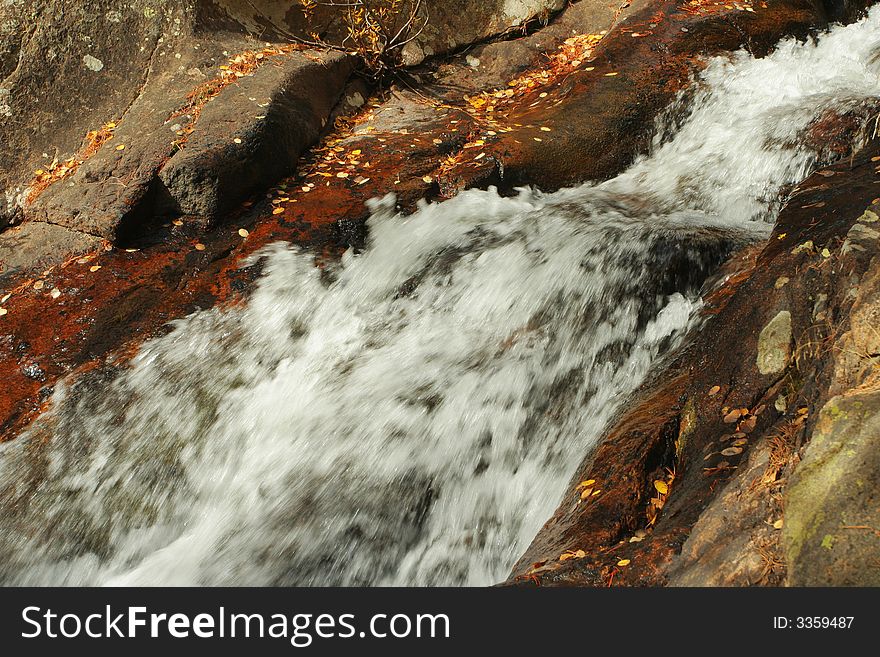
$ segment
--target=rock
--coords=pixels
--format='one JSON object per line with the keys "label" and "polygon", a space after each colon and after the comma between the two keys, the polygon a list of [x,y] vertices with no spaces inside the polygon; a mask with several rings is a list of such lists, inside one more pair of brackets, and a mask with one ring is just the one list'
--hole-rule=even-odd
{"label": "rock", "polygon": [[101,248],[101,239],[52,224],[30,222],[15,227],[0,234],[0,289],[4,288],[7,282],[24,273],[50,268],[60,264],[70,257],[84,254]]}
{"label": "rock", "polygon": [[173,204],[173,211],[180,214],[216,218],[239,203],[250,194],[265,189],[283,176],[291,174],[300,154],[316,142],[353,69],[353,59],[340,53],[307,54],[293,53],[278,63],[263,66],[254,74],[227,88],[206,106],[194,131],[183,148],[161,170],[159,177]]}
{"label": "rock", "polygon": [[778,533],[766,520],[777,513],[766,485],[762,480],[770,461],[770,447],[765,444],[758,449],[753,450],[740,475],[728,483],[700,517],[671,566],[668,584],[672,586],[744,586],[762,583],[768,574],[766,560],[761,554],[776,544],[774,534]]}
{"label": "rock", "polygon": [[792,326],[791,313],[787,311],[781,311],[764,327],[760,334],[758,344],[757,364],[759,372],[764,375],[777,374],[785,370],[791,358]]}
{"label": "rock", "polygon": [[[422,15],[428,19],[423,31],[415,40],[404,46],[402,54],[405,65],[411,66],[419,64],[428,56],[447,54],[464,46],[476,43],[504,33],[536,18],[544,21],[564,7],[567,0],[423,0]],[[254,32],[262,30],[275,35],[291,34],[310,40],[310,33],[317,33],[329,42],[339,44],[346,38],[347,32],[339,9],[317,6],[311,15],[311,20],[306,20],[303,11],[290,3],[280,3],[275,0],[254,0],[244,3],[233,0],[215,0],[216,6],[226,14],[227,20],[244,26]],[[405,7],[411,4],[412,0],[406,0]]]}
{"label": "rock", "polygon": [[0,2],[0,113],[4,114],[0,152],[0,189],[15,197],[20,194],[37,169],[46,168],[56,156],[60,161],[78,149],[85,133],[120,117],[137,96],[153,64],[176,62],[167,49],[188,23],[189,4],[168,0],[139,0],[129,3],[120,3],[114,0],[29,0],[25,2]]}
{"label": "rock", "polygon": [[880,391],[856,389],[829,401],[824,407],[800,465],[794,473],[785,494],[785,522],[783,538],[788,568],[788,583],[793,586],[880,586],[880,565],[877,561],[880,523],[880,450],[877,445],[880,434]]}

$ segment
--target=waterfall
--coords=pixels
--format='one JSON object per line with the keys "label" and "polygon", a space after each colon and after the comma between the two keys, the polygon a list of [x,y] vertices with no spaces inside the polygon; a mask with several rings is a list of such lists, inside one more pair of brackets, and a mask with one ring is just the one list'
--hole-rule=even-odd
{"label": "waterfall", "polygon": [[261,279],[245,304],[203,311],[172,323],[169,333],[146,343],[127,366],[105,366],[57,386],[48,409],[20,436],[0,448],[0,583],[47,585],[487,585],[502,579],[555,507],[578,464],[658,358],[678,345],[698,317],[701,285],[735,249],[767,237],[787,186],[805,177],[817,159],[802,135],[826,111],[847,112],[880,95],[880,9],[858,24],[834,28],[814,42],[786,41],[762,60],[742,52],[711,60],[687,93],[659,123],[652,151],[615,179],[547,194],[527,188],[511,199],[476,189],[402,217],[390,197],[373,202],[367,247],[321,272],[307,251],[281,242],[263,250],[244,266],[262,266]]}

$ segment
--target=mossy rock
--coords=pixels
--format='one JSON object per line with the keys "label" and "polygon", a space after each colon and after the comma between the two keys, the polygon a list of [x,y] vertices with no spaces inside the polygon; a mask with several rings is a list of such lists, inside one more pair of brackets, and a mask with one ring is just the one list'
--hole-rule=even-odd
{"label": "mossy rock", "polygon": [[796,586],[880,586],[880,449],[880,390],[851,392],[831,400],[823,408],[803,460],[791,477],[785,496],[785,520],[783,543],[788,569],[788,584]]}

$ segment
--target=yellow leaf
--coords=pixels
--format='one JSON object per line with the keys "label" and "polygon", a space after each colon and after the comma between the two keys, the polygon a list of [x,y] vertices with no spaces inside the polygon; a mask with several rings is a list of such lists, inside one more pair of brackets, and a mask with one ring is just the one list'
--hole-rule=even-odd
{"label": "yellow leaf", "polygon": [[98,271],[103,267],[99,265],[95,265],[95,266],[90,267],[90,272],[94,273]]}
{"label": "yellow leaf", "polygon": [[666,482],[661,480],[657,480],[653,482],[655,488],[661,495],[667,495],[669,491],[668,486]]}
{"label": "yellow leaf", "polygon": [[359,150],[353,150],[351,153],[351,155],[356,156],[361,155],[362,151],[362,150],[357,149]]}
{"label": "yellow leaf", "polygon": [[585,488],[581,493],[581,499],[585,499],[590,496],[591,496],[593,492],[593,488]]}
{"label": "yellow leaf", "polygon": [[623,559],[617,562],[617,566],[622,567],[628,566],[631,562],[631,560],[629,559]]}
{"label": "yellow leaf", "polygon": [[430,176],[425,176],[421,179],[426,183],[433,183],[433,178]]}
{"label": "yellow leaf", "polygon": [[198,251],[204,251],[206,250],[206,246],[205,245],[201,243],[197,243],[194,248]]}
{"label": "yellow leaf", "polygon": [[783,528],[784,524],[784,523],[783,519],[780,519],[773,523],[773,527],[778,530]]}
{"label": "yellow leaf", "polygon": [[578,489],[591,486],[596,483],[594,479],[591,479],[580,482],[576,488],[577,489]]}
{"label": "yellow leaf", "polygon": [[116,148],[117,151],[121,151],[125,149],[125,144],[119,144]]}
{"label": "yellow leaf", "polygon": [[273,209],[273,215],[278,215],[284,213],[284,208],[280,207]]}
{"label": "yellow leaf", "polygon": [[720,386],[716,385],[709,390],[709,396],[713,396],[720,392]]}
{"label": "yellow leaf", "polygon": [[0,317],[4,316],[8,314],[8,310],[4,308],[0,308]]}
{"label": "yellow leaf", "polygon": [[241,237],[246,238],[249,236],[249,231],[243,228],[239,229],[238,233]]}

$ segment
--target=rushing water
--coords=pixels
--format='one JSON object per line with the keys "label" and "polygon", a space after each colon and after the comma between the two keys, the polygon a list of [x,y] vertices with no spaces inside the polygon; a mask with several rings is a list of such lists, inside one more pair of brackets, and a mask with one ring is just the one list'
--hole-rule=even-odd
{"label": "rushing water", "polygon": [[122,373],[109,367],[57,388],[50,409],[20,438],[0,447],[0,582],[36,584],[488,584],[501,579],[554,508],[577,463],[659,355],[673,347],[693,320],[701,285],[732,249],[767,236],[783,188],[805,176],[816,156],[801,144],[804,130],[828,109],[847,110],[880,93],[880,10],[863,23],[834,30],[816,45],[787,42],[762,61],[743,54],[713,60],[687,96],[688,111],[675,129],[661,125],[653,152],[614,180],[546,195],[526,190],[514,199],[472,190],[404,217],[393,213],[393,200],[376,201],[366,250],[347,254],[330,275],[320,275],[308,253],[277,243],[260,255],[265,272],[246,306],[201,312],[174,323],[171,333],[148,343]]}

